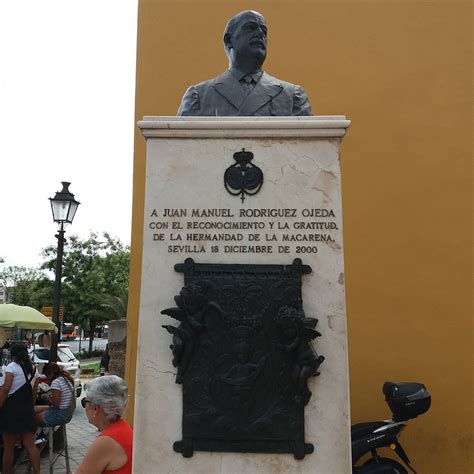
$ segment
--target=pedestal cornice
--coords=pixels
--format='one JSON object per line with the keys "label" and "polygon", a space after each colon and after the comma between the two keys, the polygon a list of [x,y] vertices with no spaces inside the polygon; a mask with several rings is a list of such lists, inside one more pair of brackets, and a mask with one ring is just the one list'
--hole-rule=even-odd
{"label": "pedestal cornice", "polygon": [[146,116],[137,123],[145,138],[169,137],[192,138],[220,138],[241,137],[245,138],[270,137],[279,137],[283,138],[294,137],[313,137],[342,138],[351,122],[341,115],[333,116],[289,117],[183,117],[161,116]]}

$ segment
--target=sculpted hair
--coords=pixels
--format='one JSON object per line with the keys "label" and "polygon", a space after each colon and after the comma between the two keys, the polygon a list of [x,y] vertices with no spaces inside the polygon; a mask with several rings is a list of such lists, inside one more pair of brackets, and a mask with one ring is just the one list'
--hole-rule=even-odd
{"label": "sculpted hair", "polygon": [[261,13],[251,10],[247,10],[239,13],[235,15],[230,19],[225,28],[223,36],[224,46],[227,56],[229,51],[228,49],[227,38],[231,37],[235,31],[237,27],[242,20],[247,17],[251,17],[260,16],[264,21],[264,17]]}
{"label": "sculpted hair", "polygon": [[87,391],[87,398],[92,404],[100,406],[104,412],[106,419],[111,423],[119,420],[122,416],[128,402],[128,387],[123,379],[115,375],[110,375],[108,376],[103,376],[95,379],[88,384]]}

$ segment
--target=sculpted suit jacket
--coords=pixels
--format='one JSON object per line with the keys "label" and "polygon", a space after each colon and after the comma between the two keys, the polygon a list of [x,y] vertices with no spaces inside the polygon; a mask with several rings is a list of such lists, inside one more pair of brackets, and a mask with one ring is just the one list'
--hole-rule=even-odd
{"label": "sculpted suit jacket", "polygon": [[213,79],[189,87],[182,99],[177,115],[181,116],[290,116],[294,115],[305,116],[313,115],[309,101],[302,87],[275,78],[263,72],[260,79],[248,95],[238,80],[228,69],[227,71]]}

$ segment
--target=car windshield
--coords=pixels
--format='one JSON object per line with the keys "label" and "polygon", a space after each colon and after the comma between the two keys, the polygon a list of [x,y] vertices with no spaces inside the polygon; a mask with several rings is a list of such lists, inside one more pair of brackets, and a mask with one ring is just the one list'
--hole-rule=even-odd
{"label": "car windshield", "polygon": [[35,349],[35,353],[39,360],[49,360],[49,350],[45,348],[38,348],[40,349]]}
{"label": "car windshield", "polygon": [[[65,363],[75,361],[76,359],[71,350],[67,347],[58,347],[58,361]],[[49,360],[49,350],[45,348],[35,348],[35,353],[38,359],[45,360]]]}
{"label": "car windshield", "polygon": [[74,355],[68,347],[62,348],[64,347],[59,347],[58,350],[58,358],[59,358],[61,362],[71,362],[75,360],[76,359]]}

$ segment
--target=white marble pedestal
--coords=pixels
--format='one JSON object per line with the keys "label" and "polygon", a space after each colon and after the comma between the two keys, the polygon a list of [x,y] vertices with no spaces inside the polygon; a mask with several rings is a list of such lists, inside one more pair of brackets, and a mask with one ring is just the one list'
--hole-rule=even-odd
{"label": "white marble pedestal", "polygon": [[[350,447],[350,424],[343,255],[342,217],[339,146],[350,122],[342,116],[321,117],[239,118],[146,117],[138,124],[147,142],[147,159],[145,213],[136,393],[134,473],[304,473],[339,474],[351,472]],[[174,305],[173,298],[183,286],[183,275],[174,271],[174,266],[189,257],[197,263],[219,263],[290,264],[296,257],[312,267],[312,274],[302,276],[303,303],[306,314],[320,319],[317,328],[322,335],[316,342],[317,352],[327,357],[320,368],[321,376],[310,378],[309,387],[313,394],[305,410],[305,437],[316,449],[302,460],[297,460],[290,454],[223,453],[196,451],[190,459],[173,451],[173,443],[181,439],[182,389],[175,382],[175,370],[170,349],[171,337],[160,325],[175,322],[159,312]],[[254,153],[253,163],[263,171],[264,181],[259,192],[242,200],[226,191],[223,177],[226,169],[235,163],[232,155],[243,148]],[[220,234],[222,240],[208,241],[204,236]]]}

